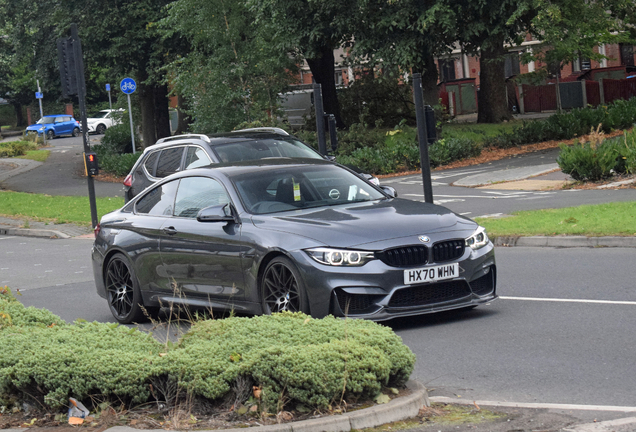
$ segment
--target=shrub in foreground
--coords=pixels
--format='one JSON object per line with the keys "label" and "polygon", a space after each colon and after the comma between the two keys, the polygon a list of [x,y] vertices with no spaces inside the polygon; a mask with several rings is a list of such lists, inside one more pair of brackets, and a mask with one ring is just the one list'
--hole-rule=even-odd
{"label": "shrub in foreground", "polygon": [[610,177],[614,174],[628,173],[633,175],[636,171],[636,130],[621,136],[606,140],[601,143],[576,143],[571,146],[560,145],[561,149],[557,162],[563,172],[572,176],[575,180],[586,181],[597,181]]}
{"label": "shrub in foreground", "polygon": [[282,409],[285,404],[302,404],[309,407],[324,408],[343,397],[348,401],[377,395],[383,386],[398,386],[404,384],[413,370],[415,356],[390,329],[369,321],[328,318],[317,320],[300,313],[287,313],[251,318],[197,321],[177,345],[161,344],[147,334],[118,325],[80,322],[70,325],[48,312],[21,306],[6,289],[0,296],[0,332],[4,347],[0,352],[0,404],[10,398],[35,400],[58,410],[72,397],[89,402],[89,396],[104,400],[119,400],[135,404],[151,400],[172,401],[179,397],[199,398],[213,400],[237,396],[237,387],[248,384],[262,387],[261,408],[271,412]]}
{"label": "shrub in foreground", "polygon": [[10,142],[0,143],[0,157],[12,157],[25,155],[29,151],[38,149],[38,145],[36,143],[28,141],[8,141]]}

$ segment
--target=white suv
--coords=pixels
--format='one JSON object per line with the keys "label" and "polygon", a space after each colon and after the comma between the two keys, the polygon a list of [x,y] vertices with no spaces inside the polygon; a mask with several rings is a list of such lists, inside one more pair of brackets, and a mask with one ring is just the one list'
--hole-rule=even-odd
{"label": "white suv", "polygon": [[109,109],[105,110],[101,110],[95,117],[87,118],[87,128],[89,133],[103,134],[107,128],[117,124],[121,124],[121,117],[123,113],[123,109],[114,110]]}

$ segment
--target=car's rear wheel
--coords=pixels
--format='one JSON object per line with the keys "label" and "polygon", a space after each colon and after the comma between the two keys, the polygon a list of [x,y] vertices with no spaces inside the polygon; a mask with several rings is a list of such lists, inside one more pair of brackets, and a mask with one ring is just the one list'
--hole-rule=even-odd
{"label": "car's rear wheel", "polygon": [[80,134],[80,129],[76,127],[76,128],[73,129],[72,136],[75,137],[79,136]]}
{"label": "car's rear wheel", "polygon": [[106,129],[106,126],[102,124],[99,124],[96,128],[96,133],[99,134],[104,134]]}
{"label": "car's rear wheel", "polygon": [[126,257],[122,253],[117,253],[109,260],[104,277],[104,281],[107,292],[107,299],[111,312],[117,321],[121,323],[127,324],[135,322],[142,322],[148,320],[142,309],[142,299],[137,280],[131,265]]}
{"label": "car's rear wheel", "polygon": [[46,132],[46,135],[48,140],[52,140],[53,139],[55,135],[53,130],[50,130]]}
{"label": "car's rear wheel", "polygon": [[267,265],[261,279],[261,297],[263,310],[265,314],[287,311],[308,313],[309,311],[307,304],[306,292],[296,266],[287,257],[279,256],[270,261]]}

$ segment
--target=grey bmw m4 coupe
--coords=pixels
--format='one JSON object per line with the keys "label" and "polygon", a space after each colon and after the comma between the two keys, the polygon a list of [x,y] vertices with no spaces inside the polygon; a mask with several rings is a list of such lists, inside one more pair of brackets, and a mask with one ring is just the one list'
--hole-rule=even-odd
{"label": "grey bmw m4 coupe", "polygon": [[312,159],[268,159],[235,164],[218,164],[171,175],[142,192],[120,210],[105,215],[96,229],[92,260],[98,295],[106,299],[115,318],[122,323],[140,322],[163,306],[173,305],[244,314],[266,314],[283,311],[302,311],[318,318],[331,314],[380,321],[398,317],[473,307],[496,299],[496,266],[493,246],[484,229],[473,221],[438,205],[397,198],[393,188],[373,186],[348,169],[329,162]]}

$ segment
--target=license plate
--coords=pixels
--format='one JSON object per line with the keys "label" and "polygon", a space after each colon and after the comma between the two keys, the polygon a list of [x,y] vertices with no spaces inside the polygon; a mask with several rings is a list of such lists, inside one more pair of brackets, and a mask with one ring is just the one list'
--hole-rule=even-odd
{"label": "license plate", "polygon": [[404,283],[406,285],[423,283],[434,282],[442,280],[451,279],[459,276],[459,263],[454,263],[452,264],[444,265],[422,268],[418,269],[404,270]]}

